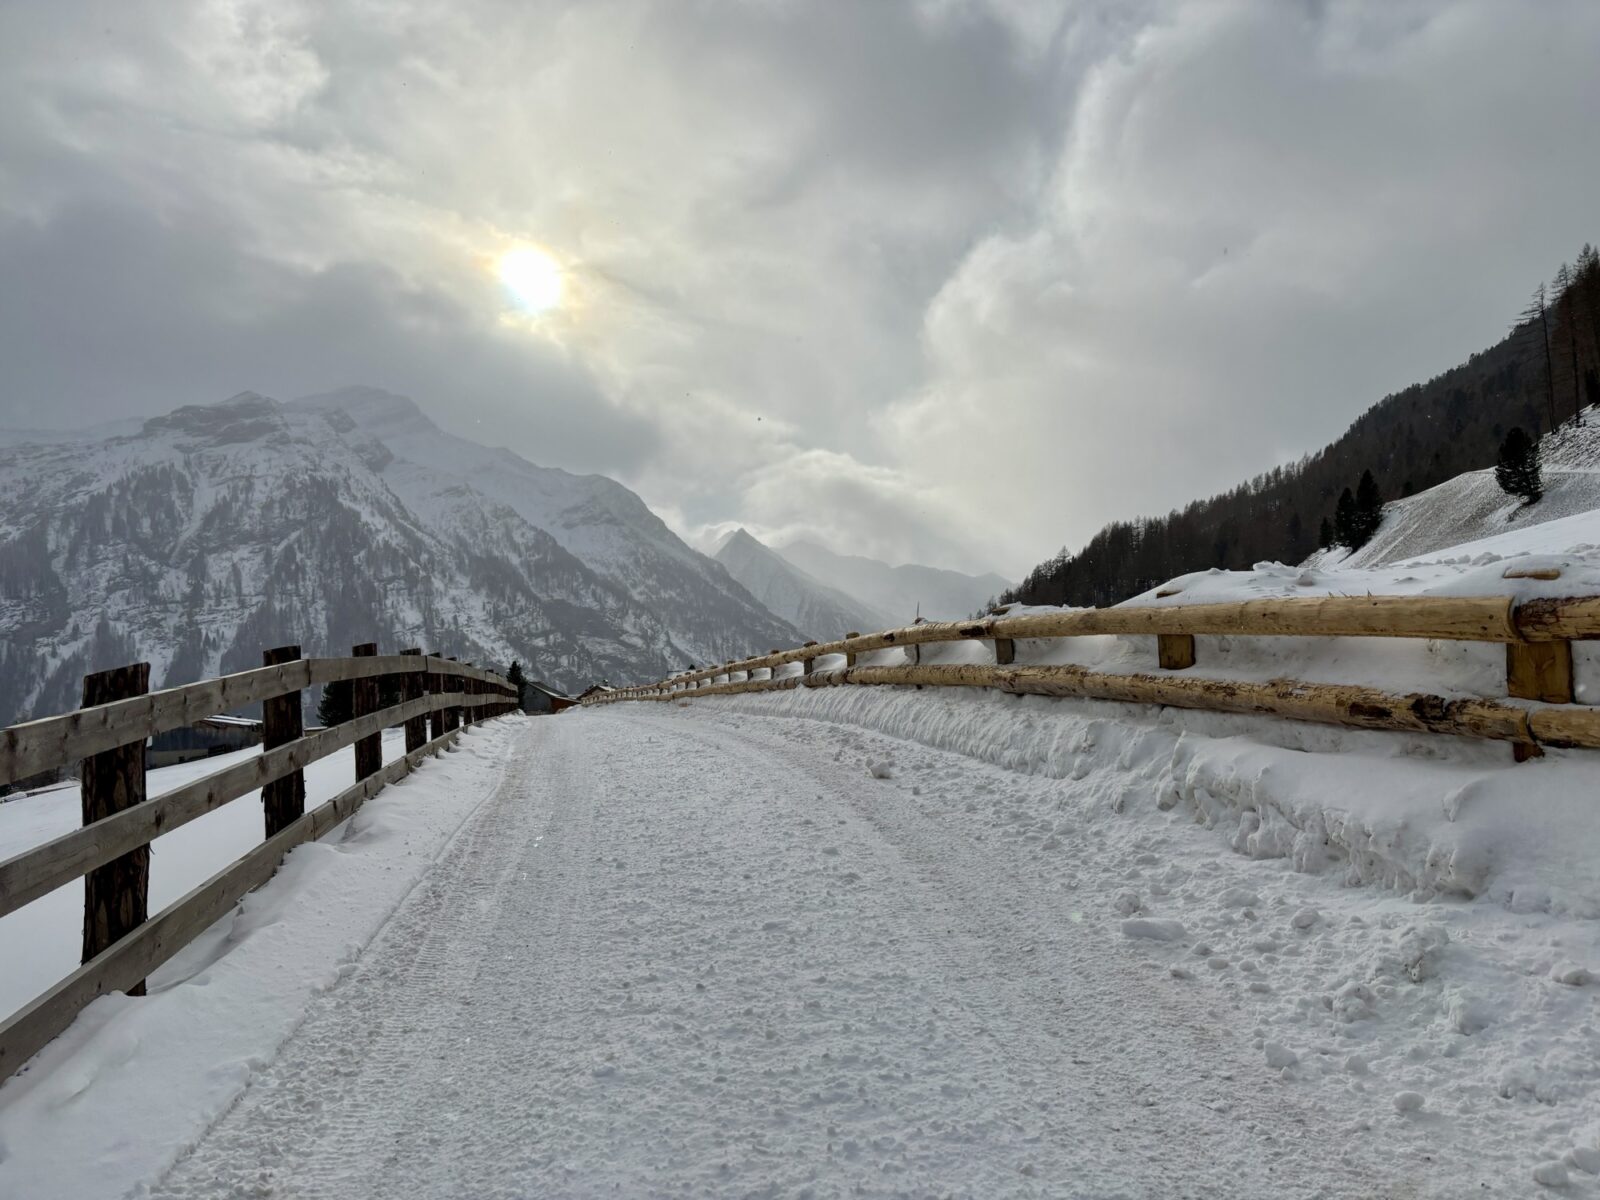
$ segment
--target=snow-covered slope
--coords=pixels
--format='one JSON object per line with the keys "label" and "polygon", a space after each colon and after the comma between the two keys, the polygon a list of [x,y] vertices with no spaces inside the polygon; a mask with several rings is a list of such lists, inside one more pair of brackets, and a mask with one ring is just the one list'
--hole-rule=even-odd
{"label": "snow-covered slope", "polygon": [[[0,446],[0,721],[73,707],[84,671],[148,658],[157,686],[258,665],[262,648],[297,641],[307,653],[322,653],[370,640],[415,645],[482,661],[521,657],[535,674],[564,687],[650,676],[696,661],[793,642],[797,632],[764,610],[718,567],[675,541],[632,494],[612,482],[551,472],[438,433],[410,402],[388,397],[384,432],[409,454],[437,448],[429,468],[408,461],[337,404],[285,406],[248,392],[217,405],[182,408],[138,428]],[[545,510],[504,500],[517,464],[544,485]],[[593,566],[563,546],[562,538],[595,556]],[[569,501],[560,505],[561,480],[571,481]],[[641,529],[630,557],[628,529]],[[525,513],[551,520],[549,532]],[[504,461],[498,476],[483,460]]]}
{"label": "snow-covered slope", "polygon": [[716,549],[715,558],[740,583],[766,607],[789,622],[809,637],[828,641],[849,631],[871,632],[892,624],[886,616],[808,575],[741,528],[727,534]]}
{"label": "snow-covered slope", "polygon": [[[1544,496],[1532,506],[1499,490],[1492,469],[1467,472],[1423,492],[1387,505],[1379,532],[1368,543],[1340,564],[1359,568],[1384,565],[1507,532],[1516,531],[1600,509],[1600,413],[1592,407],[1584,413],[1584,426],[1565,425],[1541,440]],[[1331,557],[1320,553],[1311,562],[1319,564]]]}
{"label": "snow-covered slope", "polygon": [[838,554],[812,542],[797,541],[777,550],[781,556],[813,577],[858,600],[865,607],[888,616],[890,625],[908,624],[919,615],[932,620],[961,619],[970,616],[1011,585],[994,573],[977,576],[913,564],[894,566],[870,558]]}

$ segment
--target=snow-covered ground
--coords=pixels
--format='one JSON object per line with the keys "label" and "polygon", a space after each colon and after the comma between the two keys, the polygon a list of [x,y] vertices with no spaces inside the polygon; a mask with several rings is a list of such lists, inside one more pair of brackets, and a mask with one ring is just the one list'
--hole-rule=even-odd
{"label": "snow-covered ground", "polygon": [[[1032,953],[1091,937],[1108,957],[1145,973],[1129,996],[1123,1026],[1107,1035],[1137,1065],[1154,1032],[1146,994],[1158,995],[1213,1031],[1219,1057],[1210,1070],[1282,1102],[1285,1118],[1262,1129],[1332,1141],[1357,1161],[1381,1164],[1365,1195],[1528,1195],[1536,1172],[1569,1179],[1570,1195],[1600,1195],[1600,1013],[1600,828],[1593,819],[1595,756],[1572,755],[1517,767],[1495,749],[1239,718],[1030,697],[875,688],[829,688],[698,701],[675,716],[828,751],[862,778],[863,800],[887,820],[945,840],[951,865],[971,846],[994,851],[987,884],[1006,897]],[[1127,1194],[1163,1194],[1155,1176],[1131,1164]],[[1293,1124],[1303,1104],[1322,1112],[1313,1135]],[[1164,1085],[1206,1104],[1180,1072]],[[1288,1171],[1281,1190],[1227,1194],[1301,1195]],[[1054,976],[1070,1013],[1074,978]],[[1346,1194],[1333,1178],[1325,1194]]]}
{"label": "snow-covered ground", "polygon": [[[7,965],[0,977],[0,1014],[10,1014],[79,966],[83,912],[82,884],[75,881],[0,919],[0,961]],[[153,915],[259,844],[264,838],[264,819],[259,791],[254,791],[156,839],[152,849],[149,910]],[[0,859],[5,859],[80,827],[83,821],[77,784],[67,783],[0,803]],[[305,769],[308,809],[326,800],[354,782],[354,748],[345,748]],[[261,752],[258,747],[230,754],[149,771],[146,794],[153,798]],[[385,763],[403,752],[403,730],[386,730],[382,736]]]}
{"label": "snow-covered ground", "polygon": [[609,707],[484,727],[455,755],[370,804],[344,841],[298,850],[286,870],[174,968],[151,1001],[104,1000],[22,1078],[0,1089],[0,1194],[51,1197],[638,1195],[1523,1196],[1564,1177],[1565,1195],[1600,1195],[1599,892],[1590,759],[1561,755],[1516,767],[1492,748],[1069,700],[858,687]]}
{"label": "snow-covered ground", "polygon": [[[1502,743],[1352,731],[1252,717],[972,691],[845,686],[588,709],[471,729],[465,749],[382,794],[333,839],[295,851],[282,873],[154,978],[150,999],[105,998],[0,1093],[0,1197],[640,1195],[844,1195],[1314,1197],[1600,1196],[1600,830],[1593,816],[1597,755],[1566,750],[1517,766]],[[1132,602],[1170,604],[1255,596],[1379,593],[1562,595],[1600,593],[1600,519],[1592,513],[1374,568],[1283,567],[1190,575]],[[1200,638],[1197,673],[1355,682],[1452,694],[1504,694],[1503,647],[1381,639]],[[1153,638],[1019,642],[1017,660],[1152,670]],[[71,790],[0,807],[0,853],[77,819]],[[234,831],[191,836],[227,858],[259,837],[259,806],[236,802]],[[924,662],[987,658],[985,643],[923,647]],[[1580,700],[1600,690],[1600,659],[1578,646]],[[156,875],[185,869],[177,832],[157,844]],[[71,964],[74,928],[48,930]]]}
{"label": "snow-covered ground", "polygon": [[[462,823],[499,785],[512,760],[507,747],[526,723],[517,717],[468,728],[455,748],[388,788],[323,840],[294,849],[275,878],[150,977],[148,998],[102,997],[20,1074],[0,1085],[0,1197],[34,1200],[97,1200],[126,1194],[159,1175],[229,1107],[301,1022],[312,999],[347,977],[363,948],[416,885]],[[260,805],[244,798],[157,841],[152,863],[153,909],[262,839]],[[31,975],[55,972],[64,953],[67,971],[76,965],[82,889],[68,888],[0,920],[0,929],[20,919],[40,944],[31,948],[24,934],[7,934],[4,986],[30,1000],[39,987],[16,988],[11,965],[19,961]],[[0,805],[9,837],[26,838],[8,811],[20,803],[41,837],[54,833],[61,819],[47,808],[64,794],[76,812],[76,789]],[[308,803],[346,787],[353,767],[347,753],[308,769]],[[69,891],[77,911],[70,921],[51,916],[50,901]],[[170,787],[184,768],[168,768],[157,775]]]}

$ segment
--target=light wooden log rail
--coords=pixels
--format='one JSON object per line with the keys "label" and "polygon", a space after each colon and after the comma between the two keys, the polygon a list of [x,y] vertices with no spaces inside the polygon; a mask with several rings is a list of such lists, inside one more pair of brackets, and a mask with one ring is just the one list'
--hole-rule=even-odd
{"label": "light wooden log rail", "polygon": [[[380,657],[364,646],[350,658],[300,658],[297,646],[265,652],[270,666],[162,691],[120,699],[0,730],[0,784],[83,760],[86,813],[90,788],[117,787],[108,814],[0,863],[0,917],[80,877],[136,892],[111,898],[117,916],[135,915],[97,942],[86,932],[84,965],[0,1024],[0,1081],[16,1071],[99,995],[118,990],[141,995],[143,979],[222,915],[240,897],[269,878],[289,848],[327,833],[370,797],[458,739],[463,721],[497,716],[518,706],[516,689],[495,672],[417,651]],[[144,919],[146,878],[141,874],[105,875],[140,854],[155,838],[257,789],[263,789],[266,836],[261,844],[149,920]],[[267,702],[269,732],[261,753],[145,801],[142,747],[148,737],[256,702]],[[298,737],[301,691],[311,685],[373,680],[363,707],[375,704],[378,678],[399,676],[402,702]],[[358,756],[355,784],[311,812],[304,812],[303,768],[347,746],[368,744],[386,728],[404,724],[407,753],[386,765],[369,752]],[[141,690],[149,672],[141,665],[88,677],[102,696],[108,681]],[[276,745],[269,730],[284,718],[284,704],[292,708],[289,739]],[[430,714],[439,727],[431,741],[423,733]]]}
{"label": "light wooden log rail", "polygon": [[[957,622],[931,622],[785,650],[688,671],[654,684],[596,692],[582,702],[587,705],[851,684],[984,687],[1020,694],[1066,696],[1280,717],[1366,729],[1440,733],[1510,741],[1519,761],[1541,754],[1540,746],[1600,748],[1600,709],[1573,703],[1571,641],[1600,639],[1600,596],[1516,601],[1509,597],[1362,596],[1273,599],[1188,605],[1161,605],[1004,614]],[[1177,675],[1196,664],[1195,636],[1382,637],[1503,643],[1506,647],[1508,700],[1415,693],[1395,694],[1358,686],[1282,680],[1246,682]],[[1014,666],[1017,641],[1104,635],[1154,635],[1161,674],[1109,673],[1078,666]],[[983,639],[993,642],[996,664],[921,665],[918,646]],[[905,665],[856,665],[859,654],[905,647]],[[843,655],[844,666],[818,670],[816,659]],[[772,679],[771,673],[798,661],[800,673]]]}

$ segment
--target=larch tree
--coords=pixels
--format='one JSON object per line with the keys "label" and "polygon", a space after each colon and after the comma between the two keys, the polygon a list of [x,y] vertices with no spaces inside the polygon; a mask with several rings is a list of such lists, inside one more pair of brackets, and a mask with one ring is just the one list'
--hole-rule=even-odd
{"label": "larch tree", "polygon": [[1558,424],[1555,407],[1553,374],[1550,347],[1549,317],[1546,284],[1540,283],[1534,292],[1529,304],[1520,314],[1518,328],[1527,327],[1538,338],[1545,367],[1544,380],[1550,422],[1549,429],[1554,430]]}

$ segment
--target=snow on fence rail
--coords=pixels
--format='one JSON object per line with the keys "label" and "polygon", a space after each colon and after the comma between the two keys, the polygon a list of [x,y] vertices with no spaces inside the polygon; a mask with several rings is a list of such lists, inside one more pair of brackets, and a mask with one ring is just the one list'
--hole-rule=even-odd
{"label": "snow on fence rail", "polygon": [[[1087,698],[1252,714],[1378,730],[1432,732],[1510,741],[1518,762],[1543,754],[1541,746],[1600,748],[1600,709],[1574,703],[1571,641],[1600,639],[1600,596],[1515,602],[1511,597],[1361,596],[1251,600],[1191,605],[1139,606],[991,616],[964,622],[926,622],[875,634],[857,634],[682,673],[659,683],[595,693],[581,702],[587,705],[854,683],[997,688],[1009,692]],[[1015,666],[1016,640],[1128,634],[1155,635],[1161,672],[1181,671],[1196,665],[1196,635],[1359,637],[1389,637],[1505,643],[1508,696],[1523,703],[1418,693],[1396,694],[1360,686],[1279,680],[1255,682],[1137,673],[1107,673],[1080,666]],[[995,664],[921,665],[919,645],[985,639],[994,645]],[[908,664],[857,666],[858,654],[904,647]],[[816,661],[825,656],[844,656],[843,669],[815,670]],[[801,662],[801,674],[774,678],[779,666]]]}
{"label": "snow on fence rail", "polygon": [[[516,690],[496,672],[414,650],[381,657],[372,643],[356,646],[348,658],[302,658],[298,645],[267,650],[264,667],[153,693],[148,691],[149,663],[133,664],[84,677],[84,708],[0,730],[0,786],[81,760],[82,827],[0,862],[0,917],[81,876],[86,883],[82,967],[0,1024],[0,1081],[9,1076],[68,1025],[87,1003],[111,990],[143,995],[145,978],[228,910],[239,898],[268,879],[291,847],[321,837],[383,788],[456,740],[463,724],[500,715],[515,707]],[[257,789],[262,791],[266,840],[156,915],[147,919],[149,844],[155,838]],[[263,753],[146,801],[144,743],[148,737],[258,701],[263,705]],[[354,744],[356,783],[309,813],[305,811],[304,766]],[[335,682],[351,682],[353,719],[307,735],[303,729],[302,689]],[[403,723],[406,753],[387,765],[382,764],[381,731]],[[401,702],[381,708],[379,679],[398,679]]]}

